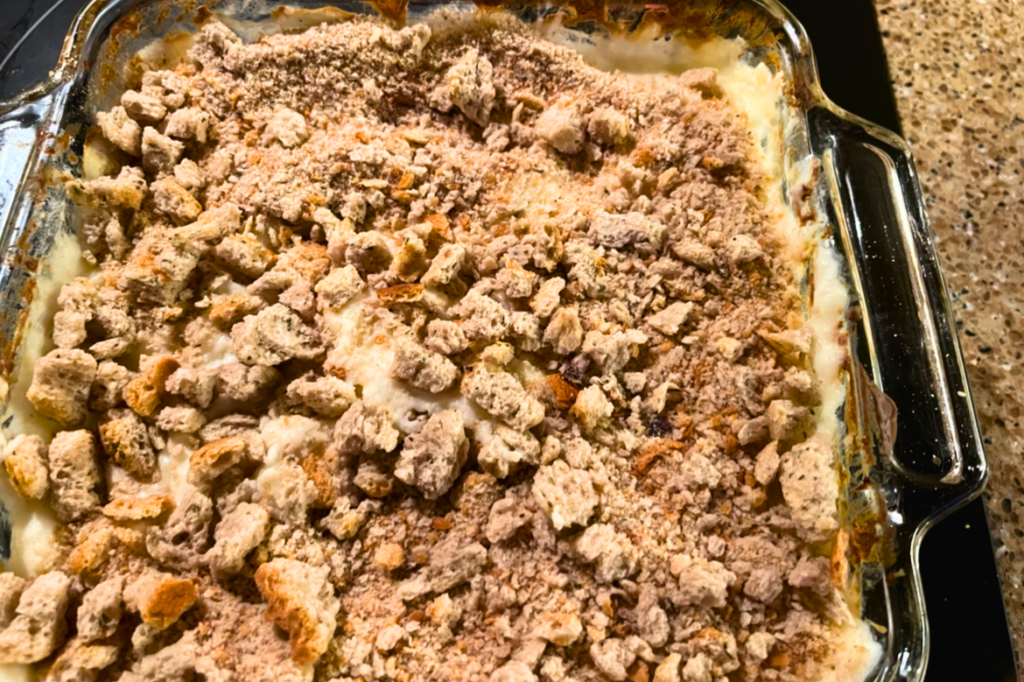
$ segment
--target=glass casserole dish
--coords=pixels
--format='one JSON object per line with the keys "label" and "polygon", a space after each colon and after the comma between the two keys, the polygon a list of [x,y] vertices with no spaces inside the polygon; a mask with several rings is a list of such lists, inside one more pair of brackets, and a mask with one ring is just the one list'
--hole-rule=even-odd
{"label": "glass casserole dish", "polygon": [[[844,522],[850,542],[846,554],[860,595],[862,617],[876,626],[885,656],[870,680],[921,679],[927,658],[928,636],[917,561],[917,548],[927,527],[980,491],[986,472],[973,410],[945,294],[909,152],[899,138],[835,108],[820,91],[807,38],[791,16],[775,3],[750,1],[664,4],[506,4],[501,7],[530,21],[562,10],[575,19],[574,28],[587,33],[613,26],[629,33],[654,22],[666,31],[697,41],[713,37],[742,38],[748,46],[747,58],[783,72],[790,88],[781,106],[785,122],[785,177],[793,177],[799,165],[816,158],[822,170],[811,199],[820,219],[832,228],[828,238],[843,258],[851,293],[848,311],[850,354],[845,420],[849,432],[844,457]],[[44,297],[34,278],[54,265],[46,261],[58,233],[72,230],[63,184],[55,181],[66,149],[78,151],[94,113],[115,88],[127,57],[156,37],[193,29],[206,10],[160,2],[92,2],[73,25],[57,68],[45,83],[0,106],[0,168],[8,195],[0,210],[7,256],[0,275],[5,305],[3,315],[4,379],[15,382],[30,344],[33,299]],[[228,8],[222,2],[213,9],[250,22],[268,18],[272,12],[251,2]],[[900,412],[898,438],[884,399],[878,389],[890,397]],[[438,7],[439,3],[411,3],[408,8],[409,20]],[[377,8],[384,16],[400,19],[406,8],[382,2]],[[344,11],[367,12],[372,9],[351,3],[334,3]],[[319,9],[324,1],[290,4]],[[8,561],[10,540],[0,550]]]}

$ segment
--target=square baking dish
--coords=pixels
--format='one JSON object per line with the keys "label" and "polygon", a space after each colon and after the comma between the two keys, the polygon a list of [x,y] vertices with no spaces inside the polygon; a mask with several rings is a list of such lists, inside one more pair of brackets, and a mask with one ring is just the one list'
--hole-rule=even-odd
{"label": "square baking dish", "polygon": [[[929,638],[917,553],[927,528],[981,492],[987,473],[977,422],[943,282],[910,152],[901,138],[837,108],[821,91],[809,40],[795,19],[775,0],[681,0],[666,3],[577,1],[493,3],[483,0],[478,11],[500,8],[532,23],[560,13],[583,42],[591,34],[667,35],[697,42],[717,37],[746,41],[746,59],[782,73],[788,85],[785,100],[778,103],[784,124],[783,176],[786,199],[798,214],[827,226],[822,237],[840,256],[850,297],[846,313],[849,347],[844,414],[845,434],[840,473],[842,530],[832,556],[850,582],[850,601],[873,627],[884,654],[870,681],[921,680],[927,665]],[[45,82],[0,105],[0,235],[5,255],[0,267],[0,388],[4,402],[19,391],[40,348],[31,348],[32,331],[49,322],[38,316],[39,281],[56,265],[48,259],[59,234],[74,232],[73,212],[61,179],[77,173],[86,131],[119,90],[131,56],[155,39],[191,31],[214,12],[252,30],[251,38],[272,26],[299,29],[343,12],[378,13],[395,22],[409,21],[441,7],[473,9],[472,3],[384,0],[372,5],[340,0],[292,0],[288,13],[260,1],[94,0],[79,13],[65,41],[60,60]],[[11,528],[0,499],[0,563],[11,559]],[[808,168],[814,169],[811,184],[795,179]]]}

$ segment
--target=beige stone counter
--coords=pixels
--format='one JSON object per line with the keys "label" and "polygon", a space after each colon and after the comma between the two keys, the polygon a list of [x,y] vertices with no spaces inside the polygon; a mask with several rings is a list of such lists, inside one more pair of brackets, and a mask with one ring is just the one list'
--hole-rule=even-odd
{"label": "beige stone counter", "polygon": [[1014,0],[876,0],[904,132],[913,149],[958,320],[964,353],[991,464],[991,482],[986,496],[1015,647],[1024,653],[1024,4]]}

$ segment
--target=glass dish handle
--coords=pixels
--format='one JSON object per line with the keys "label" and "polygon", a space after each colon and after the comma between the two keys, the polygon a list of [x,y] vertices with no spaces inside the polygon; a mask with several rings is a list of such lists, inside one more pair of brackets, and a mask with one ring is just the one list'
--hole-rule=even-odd
{"label": "glass dish handle", "polygon": [[918,562],[920,542],[933,524],[980,493],[988,475],[977,419],[956,334],[953,316],[910,150],[904,141],[892,133],[826,105],[809,109],[808,120],[815,153],[821,161],[828,215],[837,249],[845,258],[846,272],[857,299],[849,310],[852,371],[867,463],[863,473],[881,490],[878,513],[888,516],[884,525],[891,529],[887,560],[862,568],[875,573],[880,590],[865,591],[864,617],[885,626],[889,654],[874,680],[890,682],[917,682],[924,677],[929,651],[928,628]]}
{"label": "glass dish handle", "polygon": [[890,132],[844,114],[816,108],[810,117],[818,135],[811,135],[823,149],[817,151],[821,157],[840,249],[846,256],[849,277],[860,303],[852,313],[853,361],[893,402],[898,410],[898,436],[882,452],[908,484],[931,492],[934,500],[948,503],[979,491],[987,472],[979,430],[949,301],[911,154],[904,141]]}

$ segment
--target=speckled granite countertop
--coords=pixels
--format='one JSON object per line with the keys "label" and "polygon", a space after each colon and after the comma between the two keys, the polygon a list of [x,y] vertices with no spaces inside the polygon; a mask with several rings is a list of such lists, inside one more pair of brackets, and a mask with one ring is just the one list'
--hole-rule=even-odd
{"label": "speckled granite countertop", "polygon": [[958,326],[991,466],[991,478],[986,497],[1011,628],[1017,652],[1024,652],[1024,314],[1024,71],[1024,5],[1016,0],[875,0],[904,131],[913,149],[958,321]]}

